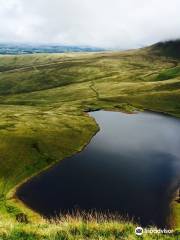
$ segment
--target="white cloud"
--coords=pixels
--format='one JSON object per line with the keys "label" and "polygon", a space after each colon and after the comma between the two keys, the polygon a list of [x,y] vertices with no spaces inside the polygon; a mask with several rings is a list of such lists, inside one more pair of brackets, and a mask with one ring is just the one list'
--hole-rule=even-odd
{"label": "white cloud", "polygon": [[180,0],[50,0],[33,0],[29,1],[25,0],[0,0],[0,41],[3,42],[7,41],[22,42],[47,43],[55,43],[73,45],[89,45],[107,47],[111,47],[128,48],[137,47],[153,43],[158,41],[176,38],[180,37],[180,19],[179,14],[180,4]]}

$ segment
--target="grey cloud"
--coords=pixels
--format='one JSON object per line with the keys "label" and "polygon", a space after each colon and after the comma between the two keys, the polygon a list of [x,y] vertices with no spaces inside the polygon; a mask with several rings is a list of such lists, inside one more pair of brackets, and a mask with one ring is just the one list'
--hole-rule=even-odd
{"label": "grey cloud", "polygon": [[55,43],[73,45],[89,45],[105,47],[131,48],[138,47],[164,40],[172,39],[180,37],[180,20],[179,16],[180,2],[179,0],[95,0],[33,0],[29,1],[25,0],[0,0],[0,41],[5,43],[5,41],[41,43]]}

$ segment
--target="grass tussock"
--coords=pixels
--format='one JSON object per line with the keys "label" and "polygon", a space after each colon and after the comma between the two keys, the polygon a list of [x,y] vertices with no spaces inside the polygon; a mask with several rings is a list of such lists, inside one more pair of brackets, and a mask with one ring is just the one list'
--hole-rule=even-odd
{"label": "grass tussock", "polygon": [[2,223],[5,225],[1,225],[1,231],[0,235],[1,239],[6,240],[70,240],[85,240],[83,239],[92,240],[116,240],[123,239],[121,240],[132,239],[132,240],[139,239],[143,239],[147,240],[154,239],[160,239],[165,240],[176,239],[179,235],[179,231],[175,231],[171,234],[144,234],[143,237],[137,237],[135,233],[135,228],[138,226],[132,222],[134,221],[124,221],[116,218],[116,216],[112,216],[108,215],[91,213],[83,213],[75,215],[68,215],[62,216],[51,221],[42,220],[41,224],[35,224],[31,223],[29,224],[15,223],[10,221]]}

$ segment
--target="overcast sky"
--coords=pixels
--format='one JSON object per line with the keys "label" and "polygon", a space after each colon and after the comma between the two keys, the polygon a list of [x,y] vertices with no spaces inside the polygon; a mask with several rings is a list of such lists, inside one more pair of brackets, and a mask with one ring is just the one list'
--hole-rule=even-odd
{"label": "overcast sky", "polygon": [[103,47],[122,48],[133,48],[148,45],[163,40],[180,38],[180,0],[0,0],[0,42],[48,43],[55,43],[69,45],[86,45]]}

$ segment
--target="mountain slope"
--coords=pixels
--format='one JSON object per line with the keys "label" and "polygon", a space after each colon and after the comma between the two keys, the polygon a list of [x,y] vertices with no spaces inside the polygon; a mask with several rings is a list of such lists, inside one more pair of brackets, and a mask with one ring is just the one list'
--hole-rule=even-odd
{"label": "mountain slope", "polygon": [[170,41],[160,42],[152,46],[151,49],[152,50],[157,54],[168,57],[177,58],[175,59],[180,59],[180,39],[176,39],[178,40]]}

